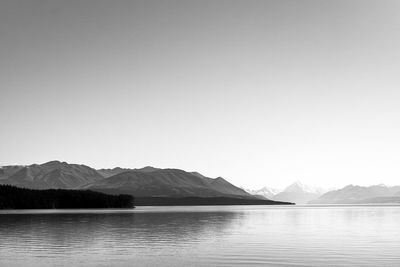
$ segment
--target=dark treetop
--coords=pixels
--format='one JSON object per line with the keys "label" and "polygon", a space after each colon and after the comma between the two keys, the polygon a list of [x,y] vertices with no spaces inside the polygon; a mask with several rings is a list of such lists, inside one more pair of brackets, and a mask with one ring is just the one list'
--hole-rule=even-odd
{"label": "dark treetop", "polygon": [[134,208],[134,197],[129,195],[112,195],[86,190],[68,190],[60,189],[38,190],[27,189],[6,185],[0,185],[0,209],[68,209],[91,208]]}

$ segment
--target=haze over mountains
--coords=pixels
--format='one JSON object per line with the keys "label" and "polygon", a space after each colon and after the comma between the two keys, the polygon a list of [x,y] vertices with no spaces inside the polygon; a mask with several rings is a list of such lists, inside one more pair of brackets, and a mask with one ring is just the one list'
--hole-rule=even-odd
{"label": "haze over mountains", "polygon": [[275,188],[264,187],[258,190],[245,190],[252,194],[262,196],[269,199],[279,201],[286,201],[293,202],[297,204],[305,204],[312,200],[316,199],[328,190],[322,188],[318,188],[303,184],[299,181],[297,181],[282,190],[274,189]]}
{"label": "haze over mountains", "polygon": [[268,199],[273,199],[274,196],[280,192],[280,190],[279,189],[271,188],[266,186],[262,188],[257,190],[247,189],[245,189],[245,191],[251,194],[258,196],[264,197]]}
{"label": "haze over mountains", "polygon": [[400,186],[388,186],[381,184],[367,187],[363,186],[349,185],[341,189],[329,191],[318,198],[309,202],[311,204],[362,204],[385,203],[400,203]]}
{"label": "haze over mountains", "polygon": [[298,181],[281,190],[265,187],[258,190],[250,190],[246,189],[247,192],[258,196],[262,196],[269,199],[277,201],[286,201],[293,202],[297,204],[371,204],[394,203],[400,203],[400,186],[387,186],[382,184],[370,186],[365,186],[349,185],[339,189],[330,190],[317,187],[314,187],[302,184],[302,183]]}

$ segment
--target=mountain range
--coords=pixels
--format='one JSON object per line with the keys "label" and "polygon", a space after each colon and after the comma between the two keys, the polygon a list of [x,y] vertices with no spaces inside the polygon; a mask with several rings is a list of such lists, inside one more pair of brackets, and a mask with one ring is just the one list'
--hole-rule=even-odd
{"label": "mountain range", "polygon": [[0,168],[0,184],[6,184],[24,188],[35,189],[68,189],[89,190],[112,194],[127,194],[132,195],[136,198],[190,198],[191,203],[195,203],[192,197],[199,198],[214,198],[219,199],[223,198],[223,203],[236,203],[231,199],[241,199],[246,200],[245,204],[251,204],[253,200],[260,204],[286,204],[272,201],[267,199],[262,200],[233,185],[221,177],[215,178],[208,178],[196,172],[188,172],[177,169],[161,169],[148,166],[140,169],[128,169],[119,167],[111,169],[101,169],[97,170],[88,166],[57,161],[51,161],[43,164],[34,164],[27,166],[4,166]]}
{"label": "mountain range", "polygon": [[[13,165],[0,167],[0,184],[6,184],[29,189],[68,189],[89,190],[112,194],[130,194],[137,198],[160,198],[156,201],[153,199],[151,203],[160,203],[164,201],[171,203],[178,203],[165,198],[208,198],[207,203],[212,203],[211,198],[226,198],[256,200],[262,201],[256,203],[275,204],[279,202],[290,202],[300,204],[354,204],[383,203],[400,203],[400,186],[390,186],[382,185],[366,186],[349,185],[337,190],[327,190],[306,185],[298,181],[288,186],[282,190],[266,187],[256,190],[245,190],[230,183],[221,177],[215,178],[209,178],[197,172],[188,172],[178,169],[162,169],[148,166],[140,169],[119,168],[105,169],[96,169],[80,164],[73,164],[57,161],[52,161],[42,164],[34,164],[26,166]],[[235,203],[235,201],[223,199],[223,203]],[[197,199],[190,199],[190,203],[195,203]]]}
{"label": "mountain range", "polygon": [[262,188],[257,190],[245,189],[244,190],[249,193],[256,196],[263,197],[268,199],[272,199],[274,196],[280,192],[278,189],[272,188],[266,186]]}
{"label": "mountain range", "polygon": [[104,178],[99,172],[94,169],[84,165],[73,164],[69,164],[65,162],[55,161],[51,161],[43,164],[34,164],[27,166],[5,166],[0,169],[0,184],[7,184],[32,189],[78,189],[82,186],[104,179]]}
{"label": "mountain range", "polygon": [[321,188],[309,186],[298,181],[281,190],[273,189],[268,187],[264,187],[258,190],[245,190],[249,193],[259,197],[261,196],[276,201],[286,201],[293,202],[297,204],[373,204],[396,203],[400,203],[400,186],[387,186],[383,184],[368,186],[348,185],[340,189],[329,190]]}
{"label": "mountain range", "polygon": [[192,173],[177,169],[158,169],[148,170],[148,168],[137,169],[121,172],[105,179],[100,180],[84,186],[81,188],[110,193],[117,193],[130,194],[139,197],[151,196],[162,197],[177,197],[188,196],[211,197],[224,196],[251,197],[251,195],[220,177],[214,179],[206,177],[201,177]]}
{"label": "mountain range", "polygon": [[274,189],[275,188],[264,187],[258,190],[245,190],[249,193],[258,196],[262,196],[268,199],[279,201],[286,201],[293,202],[297,204],[305,204],[312,200],[317,198],[327,191],[327,190],[320,188],[313,187],[302,183],[299,181],[297,181],[282,190]]}
{"label": "mountain range", "polygon": [[341,189],[329,191],[318,198],[310,201],[309,204],[362,204],[385,203],[400,203],[400,186],[388,186],[381,184],[365,187],[366,186],[349,185]]}

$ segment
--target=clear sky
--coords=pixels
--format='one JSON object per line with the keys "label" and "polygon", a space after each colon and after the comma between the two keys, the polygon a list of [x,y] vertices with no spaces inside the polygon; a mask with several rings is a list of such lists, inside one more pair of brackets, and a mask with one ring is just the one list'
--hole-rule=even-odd
{"label": "clear sky", "polygon": [[282,187],[296,180],[315,185],[340,187],[350,183],[365,185],[381,183],[400,185],[400,1],[320,1],[255,1],[243,0],[121,1],[1,0],[0,9],[0,165],[43,163],[55,159],[97,167],[170,167],[199,172],[211,177],[223,176],[236,185],[254,188],[265,186]]}

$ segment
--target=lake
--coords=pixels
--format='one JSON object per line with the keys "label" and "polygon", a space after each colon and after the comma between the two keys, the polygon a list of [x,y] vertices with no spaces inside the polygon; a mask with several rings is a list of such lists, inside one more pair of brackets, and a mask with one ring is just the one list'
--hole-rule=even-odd
{"label": "lake", "polygon": [[138,207],[133,210],[38,210],[0,211],[0,266],[159,266],[372,266],[400,266],[400,206],[194,206],[176,207]]}

